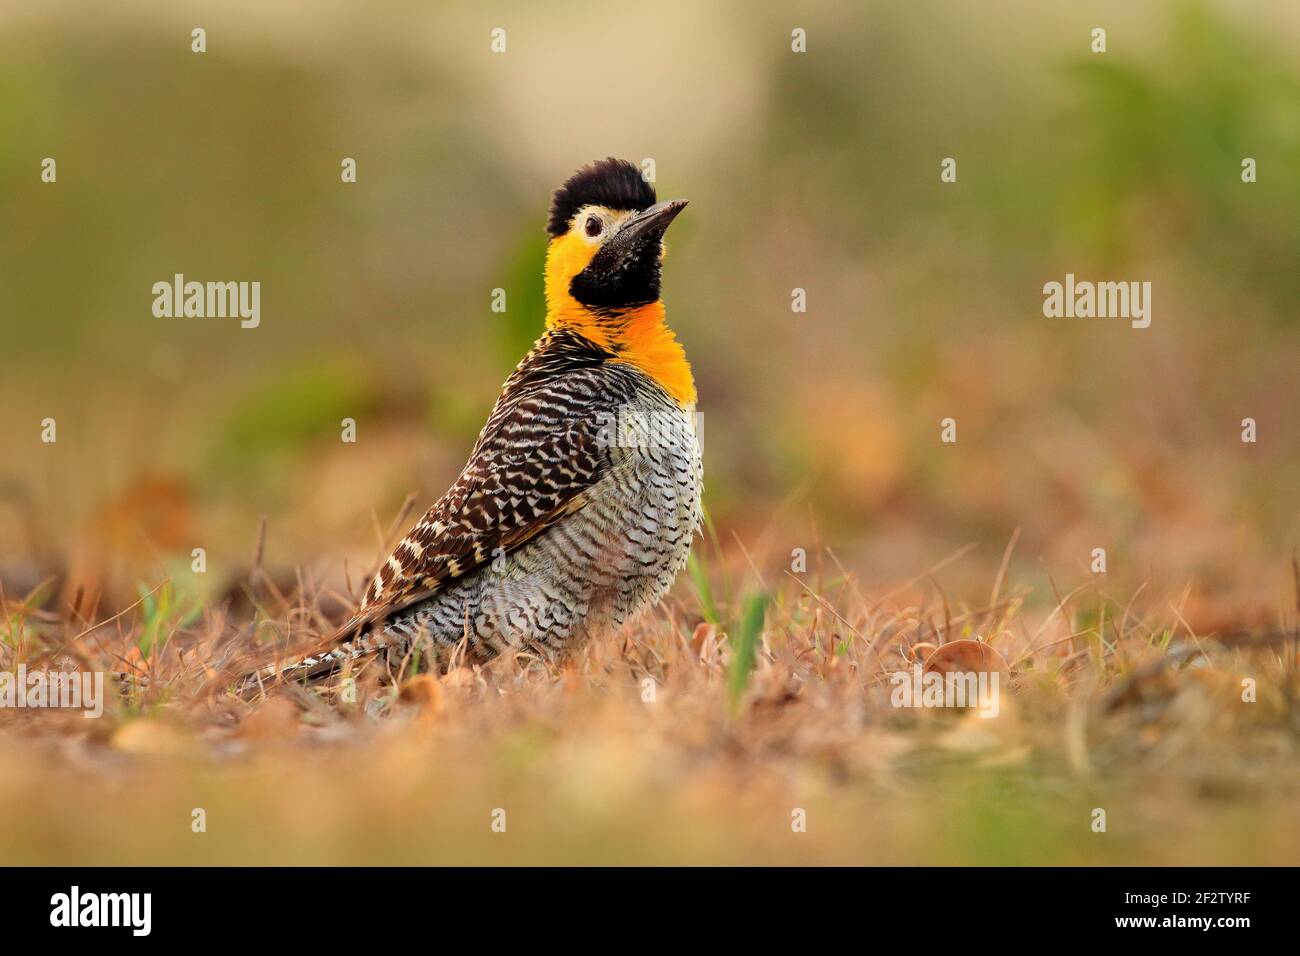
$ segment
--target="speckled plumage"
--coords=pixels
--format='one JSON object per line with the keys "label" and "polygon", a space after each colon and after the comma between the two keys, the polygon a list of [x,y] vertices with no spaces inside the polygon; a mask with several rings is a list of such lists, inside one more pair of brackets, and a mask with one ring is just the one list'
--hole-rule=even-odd
{"label": "speckled plumage", "polygon": [[463,473],[449,493],[420,520],[369,589],[362,610],[378,602],[405,603],[411,594],[430,589],[433,593],[390,617],[386,630],[404,643],[422,632],[436,644],[451,645],[466,637],[471,658],[488,659],[503,651],[528,647],[562,653],[604,628],[619,625],[664,594],[684,564],[699,521],[702,469],[692,412],[679,406],[639,369],[618,363],[571,332],[552,332],[543,337],[507,383]]}
{"label": "speckled plumage", "polygon": [[[311,678],[334,670],[344,662],[383,653],[401,658],[418,645],[443,655],[463,643],[469,661],[481,662],[511,651],[530,650],[555,658],[573,650],[599,633],[619,626],[664,595],[684,565],[701,520],[702,464],[694,414],[694,389],[683,352],[667,328],[658,302],[662,233],[685,201],[654,205],[654,192],[629,163],[609,159],[582,169],[556,192],[549,230],[547,330],[509,377],[459,477],[403,538],[368,586],[356,613],[318,653],[285,667],[271,666],[248,676],[244,689],[277,678]],[[601,231],[586,231],[596,215]]]}
{"label": "speckled plumage", "polygon": [[458,480],[397,545],[366,591],[349,639],[288,667],[270,667],[259,675],[262,679],[315,677],[345,662],[383,652],[402,658],[422,636],[433,649],[449,649],[465,638],[468,660],[482,662],[508,650],[534,649],[557,657],[604,630],[618,627],[665,594],[684,565],[701,519],[702,463],[692,409],[680,407],[647,374],[562,329],[546,333],[511,375]]}

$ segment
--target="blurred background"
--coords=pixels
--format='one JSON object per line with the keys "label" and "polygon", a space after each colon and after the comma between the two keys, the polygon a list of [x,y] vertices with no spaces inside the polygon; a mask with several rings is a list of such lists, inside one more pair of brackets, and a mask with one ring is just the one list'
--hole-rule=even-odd
{"label": "blurred background", "polygon": [[[607,154],[655,162],[659,195],[692,200],[672,234],[665,288],[670,317],[695,367],[704,422],[708,509],[721,540],[785,562],[792,548],[828,545],[873,588],[914,575],[969,541],[983,560],[951,572],[983,593],[1015,528],[1022,530],[1012,569],[1085,579],[1092,548],[1105,546],[1117,588],[1194,586],[1198,622],[1275,620],[1287,604],[1300,486],[1300,316],[1300,6],[1289,2],[973,3],[662,3],[653,4],[53,3],[0,5],[0,581],[12,597],[41,584],[112,610],[206,550],[208,575],[176,578],[209,600],[247,573],[261,516],[268,518],[266,568],[291,581],[297,567],[330,582],[365,564],[409,492],[426,508],[455,476],[505,377],[541,329],[545,218],[551,190],[578,166]],[[1120,320],[1044,318],[1042,285],[1070,273],[1083,279],[1152,282],[1153,324],[1141,331]],[[261,282],[261,327],[241,330],[236,319],[155,319],[151,286],[178,273],[189,279]],[[940,419],[958,419],[958,444],[939,442]],[[957,159],[958,182],[940,184],[942,158]],[[1240,442],[1242,418],[1258,421],[1258,444]],[[1095,26],[1107,29],[1108,53],[1089,51]],[[40,182],[43,158],[57,159],[57,184]],[[1258,183],[1241,182],[1242,158],[1258,161]],[[190,52],[192,28],[206,29],[207,53]],[[357,183],[339,181],[344,157],[357,160]],[[339,441],[344,417],[357,420],[356,444]],[[506,29],[506,53],[490,52],[490,30]],[[57,420],[57,443],[41,443],[42,419]],[[791,53],[793,28],[807,31],[807,53]],[[791,312],[792,289],[806,289],[807,312]],[[490,310],[496,287],[507,290],[507,311]]]}

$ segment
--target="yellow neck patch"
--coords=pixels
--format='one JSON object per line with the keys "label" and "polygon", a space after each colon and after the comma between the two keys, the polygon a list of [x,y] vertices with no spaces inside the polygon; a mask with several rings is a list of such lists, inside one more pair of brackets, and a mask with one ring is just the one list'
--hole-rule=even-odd
{"label": "yellow neck patch", "polygon": [[547,304],[546,327],[572,329],[599,346],[617,353],[616,361],[636,366],[652,378],[683,407],[693,405],[697,398],[691,369],[682,346],[666,323],[665,307],[659,301],[625,310],[616,317],[598,315],[572,297],[569,290],[572,279],[585,268],[597,251],[597,247],[576,233],[572,232],[554,239],[549,244],[545,275],[545,289]]}

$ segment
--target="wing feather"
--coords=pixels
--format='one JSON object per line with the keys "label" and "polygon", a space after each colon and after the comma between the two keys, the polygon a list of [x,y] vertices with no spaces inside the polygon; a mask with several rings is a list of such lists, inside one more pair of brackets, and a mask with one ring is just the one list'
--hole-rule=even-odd
{"label": "wing feather", "polygon": [[452,580],[471,573],[517,549],[587,503],[589,493],[612,468],[611,451],[604,432],[621,399],[608,388],[608,378],[599,372],[610,354],[579,337],[563,333],[547,333],[511,375],[460,476],[443,497],[422,516],[379,569],[363,597],[357,616],[349,625],[352,631],[429,597]]}

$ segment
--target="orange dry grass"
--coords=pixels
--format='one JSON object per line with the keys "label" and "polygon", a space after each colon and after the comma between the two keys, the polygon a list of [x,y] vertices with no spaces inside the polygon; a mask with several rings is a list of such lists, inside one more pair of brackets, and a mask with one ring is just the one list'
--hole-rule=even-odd
{"label": "orange dry grass", "polygon": [[[869,597],[850,576],[767,575],[773,596],[746,692],[734,712],[726,703],[733,640],[728,623],[708,624],[684,595],[558,667],[527,655],[436,675],[369,664],[357,672],[356,696],[290,686],[250,703],[199,689],[248,645],[249,623],[234,624],[212,611],[151,656],[151,686],[112,703],[101,721],[59,712],[0,711],[0,834],[14,862],[241,862],[274,863],[566,862],[1295,863],[1300,843],[1287,820],[1300,786],[1295,641],[1287,632],[1216,636],[1193,633],[1178,605],[1144,595],[1117,604],[1086,588],[1032,610],[1002,564],[989,599],[969,605],[919,601],[915,582]],[[985,640],[1011,663],[1014,684],[997,717],[891,707],[888,673],[905,668],[917,644],[940,645],[971,635]],[[138,607],[84,637],[55,616],[22,613],[11,600],[8,616],[22,637],[5,648],[6,662],[76,658],[86,667],[116,669],[138,626]],[[313,598],[253,593],[275,611],[277,630],[321,618]],[[1107,810],[1107,832],[1091,829],[1096,807]],[[1256,701],[1242,701],[1243,679],[1255,680]],[[194,811],[203,810],[206,832],[193,832]]]}

